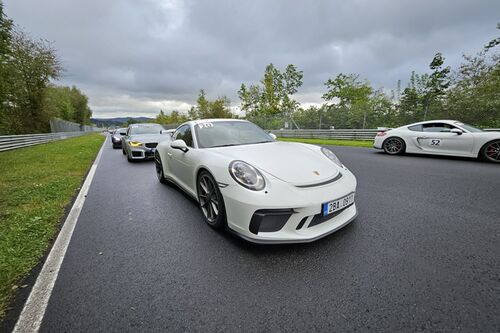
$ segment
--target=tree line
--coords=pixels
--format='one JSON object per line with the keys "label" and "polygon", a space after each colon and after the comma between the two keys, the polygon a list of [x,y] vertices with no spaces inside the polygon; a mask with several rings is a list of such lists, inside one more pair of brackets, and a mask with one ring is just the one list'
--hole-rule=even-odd
{"label": "tree line", "polygon": [[[481,50],[474,55],[464,55],[462,63],[454,70],[445,65],[445,57],[439,52],[430,60],[428,73],[410,73],[407,87],[401,88],[401,81],[397,81],[395,89],[374,88],[368,81],[353,73],[340,73],[326,81],[321,105],[304,108],[293,98],[302,85],[304,73],[291,64],[281,70],[270,63],[265,69],[262,79],[256,84],[247,85],[241,84],[238,94],[240,101],[240,108],[246,118],[267,129],[283,128],[286,124],[290,128],[375,128],[381,126],[394,127],[418,121],[436,119],[455,119],[482,127],[500,127],[500,54],[496,48],[500,43],[500,37],[491,41]],[[167,116],[162,112],[156,120],[163,123],[175,123],[190,119],[207,118],[226,118],[237,117],[231,112],[229,99],[224,96],[211,102],[207,100],[205,92],[201,90],[195,107],[186,115],[174,111],[171,116]]]}
{"label": "tree line", "polygon": [[88,105],[88,98],[75,86],[71,87],[57,86],[53,82],[62,76],[63,68],[55,50],[47,40],[34,40],[13,23],[5,14],[3,8],[3,4],[0,0],[0,134],[17,134],[50,132],[49,119],[55,117],[82,124],[90,124],[91,111]]}

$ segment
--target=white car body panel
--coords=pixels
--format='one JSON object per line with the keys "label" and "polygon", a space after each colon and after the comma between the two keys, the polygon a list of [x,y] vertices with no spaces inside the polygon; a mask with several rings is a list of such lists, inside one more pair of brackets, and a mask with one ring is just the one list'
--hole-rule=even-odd
{"label": "white car body panel", "polygon": [[[383,149],[383,145],[384,141],[391,137],[398,137],[404,140],[406,147],[406,153],[410,153],[440,155],[466,157],[477,158],[485,144],[494,140],[500,140],[500,132],[471,132],[461,126],[461,122],[453,120],[435,120],[431,121],[427,121],[410,124],[386,131],[384,136],[376,136],[374,140],[374,148]],[[450,132],[424,132],[410,130],[409,127],[418,125],[429,124],[432,123],[444,123],[460,129],[463,133],[460,135]]]}
{"label": "white car body panel", "polygon": [[[174,182],[197,201],[196,183],[198,172],[202,169],[208,170],[217,182],[224,201],[228,228],[242,237],[253,242],[270,243],[308,242],[323,237],[351,222],[358,215],[355,203],[344,209],[339,214],[313,226],[309,227],[314,216],[321,213],[322,204],[345,196],[356,191],[356,178],[347,168],[338,166],[322,153],[320,147],[306,144],[276,141],[272,142],[225,147],[197,148],[194,126],[204,122],[229,121],[227,119],[219,120],[203,120],[187,122],[191,127],[195,147],[186,152],[171,147],[169,142],[162,142],[157,146],[157,151],[162,161],[163,171],[166,178]],[[251,233],[248,226],[254,213],[263,209],[293,209],[294,212],[280,231]],[[266,189],[259,191],[249,190],[236,182],[231,176],[228,169],[230,163],[235,160],[240,160],[250,164],[260,171],[266,182]],[[297,227],[305,217],[306,221],[298,231]],[[317,185],[327,181],[327,184]]]}

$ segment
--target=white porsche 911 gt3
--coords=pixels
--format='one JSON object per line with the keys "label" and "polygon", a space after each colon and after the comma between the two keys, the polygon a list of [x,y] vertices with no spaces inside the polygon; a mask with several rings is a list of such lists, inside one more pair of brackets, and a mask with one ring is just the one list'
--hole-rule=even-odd
{"label": "white porsche 911 gt3", "polygon": [[215,119],[191,121],[180,125],[172,135],[172,141],[164,141],[158,145],[155,155],[156,170],[159,182],[171,181],[197,200],[207,224],[214,228],[227,228],[247,240],[260,243],[310,242],[334,232],[352,221],[358,215],[355,201],[356,177],[343,165],[332,151],[313,145],[275,141],[275,136],[266,132],[251,122],[231,119]]}
{"label": "white porsche 911 gt3", "polygon": [[437,120],[433,121],[424,121],[377,133],[374,142],[374,148],[382,149],[387,153],[393,155],[405,153],[431,154],[466,157],[483,158],[492,162],[500,163],[500,132],[487,132],[469,125],[453,120]]}

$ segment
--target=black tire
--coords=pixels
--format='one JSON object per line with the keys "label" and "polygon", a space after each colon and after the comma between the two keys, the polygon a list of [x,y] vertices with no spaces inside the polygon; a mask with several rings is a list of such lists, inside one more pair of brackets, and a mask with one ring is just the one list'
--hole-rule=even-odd
{"label": "black tire", "polygon": [[391,155],[395,155],[402,154],[405,152],[405,148],[406,148],[404,140],[400,138],[396,137],[390,137],[385,140],[383,144],[383,148],[386,153]]}
{"label": "black tire", "polygon": [[482,148],[480,156],[487,161],[495,163],[500,163],[500,140],[496,140],[488,143]]}
{"label": "black tire", "polygon": [[167,180],[164,175],[163,167],[160,155],[159,155],[158,151],[155,151],[154,160],[155,158],[155,165],[157,177],[160,183],[165,184],[167,183]]}
{"label": "black tire", "polygon": [[198,175],[197,182],[197,189],[199,206],[205,221],[209,226],[215,229],[222,229],[226,224],[226,219],[225,208],[223,198],[216,181],[209,172],[204,170]]}

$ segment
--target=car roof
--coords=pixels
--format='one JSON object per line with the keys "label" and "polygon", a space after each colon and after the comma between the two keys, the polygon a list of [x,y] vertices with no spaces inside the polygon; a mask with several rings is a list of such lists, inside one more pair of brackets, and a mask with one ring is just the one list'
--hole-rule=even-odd
{"label": "car roof", "polygon": [[179,125],[179,127],[186,124],[190,124],[194,125],[202,123],[209,123],[227,121],[244,122],[248,122],[247,120],[243,119],[223,118],[213,118],[211,119],[201,119],[191,120],[183,123]]}
{"label": "car roof", "polygon": [[130,124],[129,127],[143,127],[158,126],[162,126],[162,125],[155,123],[137,123],[133,124]]}
{"label": "car roof", "polygon": [[449,124],[460,123],[462,122],[455,120],[451,120],[440,119],[436,120],[431,120],[418,122],[402,126],[404,127],[416,125],[426,124],[431,123],[447,123]]}

